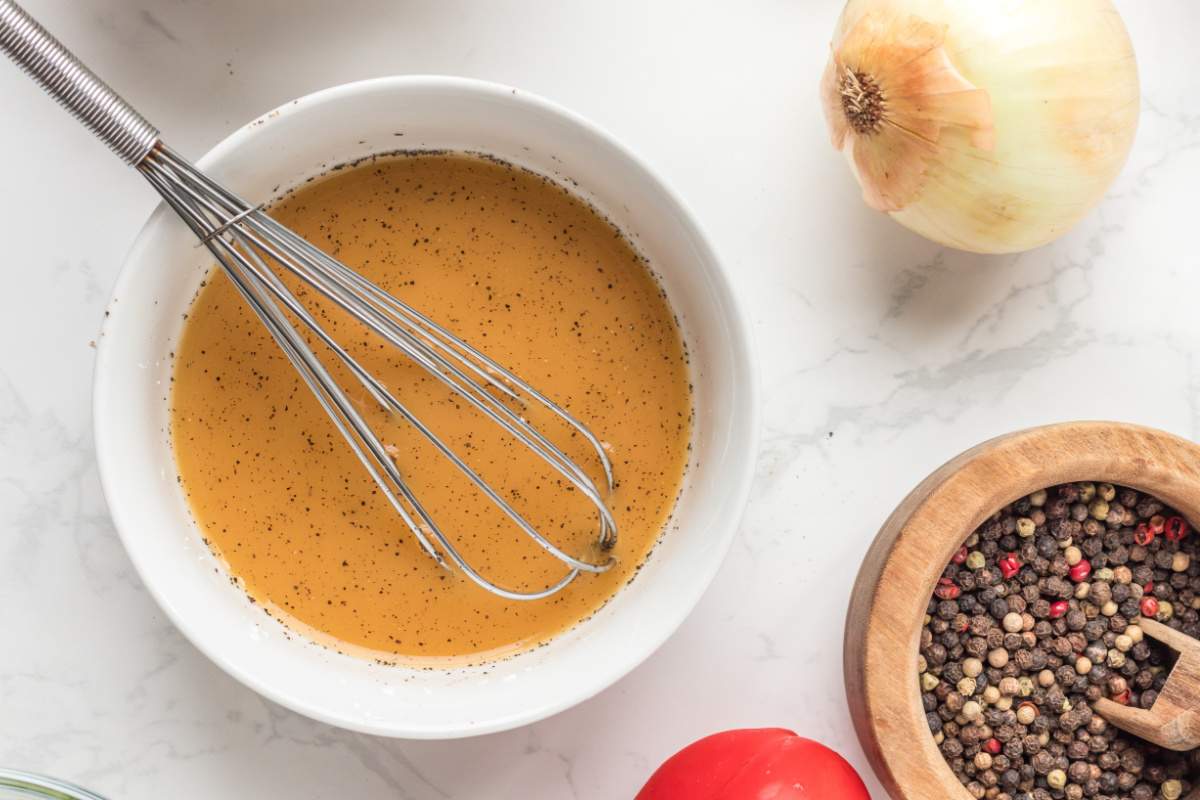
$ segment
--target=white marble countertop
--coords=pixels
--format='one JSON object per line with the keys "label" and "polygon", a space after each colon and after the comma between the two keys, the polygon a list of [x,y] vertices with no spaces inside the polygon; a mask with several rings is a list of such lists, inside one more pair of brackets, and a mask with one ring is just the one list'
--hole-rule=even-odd
{"label": "white marble countertop", "polygon": [[912,485],[943,460],[985,438],[1027,425],[1075,418],[1117,418],[1200,437],[1200,354],[1194,304],[1200,290],[1195,183],[1200,177],[1200,5],[1192,0],[1120,1],[1140,56],[1144,94],[1142,123],[1132,158],[1105,204],[1056,245],[1020,257],[986,258],[944,251],[866,209],[841,159],[828,146],[815,91],[839,0],[756,0],[740,3],[620,0],[606,2],[317,0],[26,0],[30,10],[169,134],[176,148],[197,156],[241,123],[295,96],[345,81],[396,73],[450,73],[509,83],[549,97],[599,122],[649,160],[688,200],[726,258],[751,312],[763,360],[766,426],[756,488],[740,535],[714,585],[679,633],[632,675],[580,707],[525,729],[462,742],[405,742],[348,733],[303,718],[259,698],[212,665],[174,630],[138,581],[108,518],[96,473],[90,419],[91,343],[126,248],[156,200],[151,191],[7,64],[0,64],[4,176],[0,202],[5,284],[0,307],[0,764],[72,778],[114,798],[491,798],[608,800],[630,796],[662,758],[699,735],[734,726],[784,725],[839,749],[870,776],[847,716],[841,680],[841,632],[852,578],[876,528]]}

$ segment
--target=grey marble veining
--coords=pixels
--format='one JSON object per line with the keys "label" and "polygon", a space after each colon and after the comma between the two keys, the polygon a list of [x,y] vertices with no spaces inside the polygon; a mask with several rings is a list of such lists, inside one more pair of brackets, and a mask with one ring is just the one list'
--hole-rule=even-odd
{"label": "grey marble veining", "polygon": [[603,800],[629,796],[663,757],[693,738],[729,726],[784,725],[836,747],[867,772],[842,700],[840,639],[848,591],[874,530],[911,486],[937,464],[982,439],[1022,426],[1072,418],[1118,418],[1200,436],[1200,361],[1194,303],[1200,292],[1195,183],[1200,177],[1200,9],[1192,0],[1120,1],[1139,53],[1145,96],[1134,156],[1104,204],[1064,240],[1032,253],[995,259],[944,251],[866,209],[841,159],[829,150],[815,91],[839,3],[766,0],[742,3],[540,2],[236,0],[27,0],[27,7],[168,133],[175,147],[196,156],[243,122],[294,96],[346,81],[392,73],[450,73],[507,82],[547,96],[603,124],[651,162],[685,196],[715,240],[748,304],[764,364],[765,430],[756,488],[739,537],[714,585],[682,629],[640,669],[589,703],[526,729],[459,742],[398,742],[344,732],[281,710],[225,676],[180,637],[143,589],[109,521],[96,474],[90,419],[91,346],[124,251],[155,202],[152,193],[13,69],[0,64],[5,176],[0,201],[7,291],[0,293],[0,664],[0,763],[75,779],[115,798],[494,798]]}

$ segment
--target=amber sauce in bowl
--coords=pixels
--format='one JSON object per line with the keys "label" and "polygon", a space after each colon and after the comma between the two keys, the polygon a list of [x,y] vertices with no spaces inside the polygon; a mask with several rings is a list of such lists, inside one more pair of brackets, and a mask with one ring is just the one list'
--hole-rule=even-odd
{"label": "amber sauce in bowl", "polygon": [[[213,273],[192,304],[174,360],[170,430],[181,483],[205,540],[250,597],[282,622],[335,649],[384,661],[486,660],[535,646],[588,617],[631,578],[664,529],[681,486],[688,457],[692,411],[686,353],[671,309],[652,272],[626,238],[594,209],[554,182],[497,160],[445,152],[372,157],[302,185],[274,205],[272,215],[401,299],[432,316],[527,380],[589,426],[603,442],[613,462],[617,487],[607,501],[619,525],[615,567],[601,575],[582,575],[566,590],[547,600],[520,603],[492,595],[426,556],[257,319],[222,274]],[[590,508],[538,459],[395,349],[308,289],[292,284],[338,340],[538,528],[569,552],[602,562]],[[563,566],[534,544],[405,421],[378,408],[345,370],[336,374],[376,430],[424,505],[472,564],[496,583],[526,591],[548,585],[563,575]],[[586,446],[541,408],[523,410],[599,480],[599,465]],[[332,354],[313,344],[328,364]]]}

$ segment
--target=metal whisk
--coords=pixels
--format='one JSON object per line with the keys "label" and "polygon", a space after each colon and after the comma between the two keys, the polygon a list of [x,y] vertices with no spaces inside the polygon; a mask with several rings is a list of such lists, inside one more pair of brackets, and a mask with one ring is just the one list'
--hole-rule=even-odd
{"label": "metal whisk", "polygon": [[[287,273],[301,280],[402,352],[552,467],[594,507],[601,550],[611,549],[616,540],[617,526],[597,486],[584,469],[506,403],[541,405],[581,435],[596,453],[608,492],[613,488],[612,464],[596,436],[565,410],[492,359],[322,251],[203,174],[162,142],[159,132],[11,0],[0,0],[0,48],[60,103],[129,164],[136,167],[204,243],[301,376],[425,552],[444,566],[454,565],[485,590],[512,600],[537,600],[558,592],[583,572],[600,573],[612,567],[613,559],[593,564],[566,553],[537,530],[491,486],[328,334],[279,277]],[[566,566],[565,577],[544,589],[522,593],[498,586],[470,566],[415,495],[379,439],[284,312],[295,317],[340,360],[378,403],[405,419],[461,471],[487,499],[496,504],[521,531]]]}

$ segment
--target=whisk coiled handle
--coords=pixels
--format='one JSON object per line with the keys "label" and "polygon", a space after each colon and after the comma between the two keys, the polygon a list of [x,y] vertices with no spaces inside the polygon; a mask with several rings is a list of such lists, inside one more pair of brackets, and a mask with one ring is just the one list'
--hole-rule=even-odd
{"label": "whisk coiled handle", "polygon": [[133,108],[85,66],[13,0],[0,0],[0,49],[41,85],[53,97],[83,123],[125,161],[132,165],[138,165],[159,141],[159,132]]}

